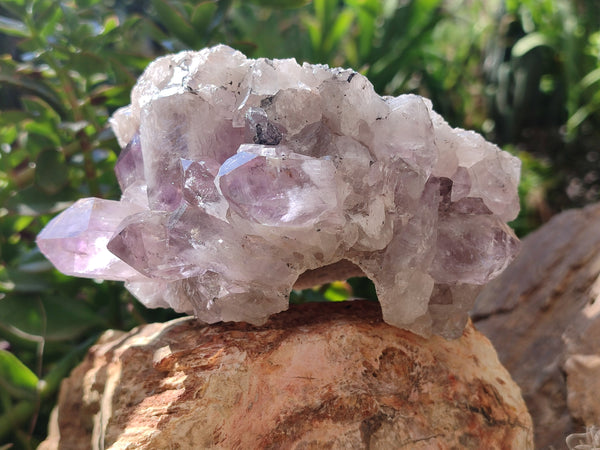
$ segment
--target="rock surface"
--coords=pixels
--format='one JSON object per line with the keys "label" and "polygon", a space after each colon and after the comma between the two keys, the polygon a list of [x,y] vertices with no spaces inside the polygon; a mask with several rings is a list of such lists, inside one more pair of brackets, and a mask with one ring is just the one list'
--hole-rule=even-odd
{"label": "rock surface", "polygon": [[271,317],[265,325],[258,327],[238,322],[203,326],[191,318],[143,326],[128,333],[106,332],[62,386],[56,418],[49,437],[40,449],[142,449],[177,448],[183,449],[324,448],[352,449],[369,448],[449,449],[453,448],[532,449],[532,424],[517,386],[499,363],[490,342],[469,324],[460,338],[450,342],[438,336],[427,339],[383,323],[378,304],[360,301],[334,304],[305,304]]}
{"label": "rock surface", "polygon": [[566,435],[584,430],[585,426],[600,425],[600,203],[578,210],[567,211],[555,217],[541,228],[524,239],[521,254],[503,274],[484,288],[472,313],[477,328],[489,337],[498,352],[499,358],[520,386],[534,422],[536,448],[564,448]]}

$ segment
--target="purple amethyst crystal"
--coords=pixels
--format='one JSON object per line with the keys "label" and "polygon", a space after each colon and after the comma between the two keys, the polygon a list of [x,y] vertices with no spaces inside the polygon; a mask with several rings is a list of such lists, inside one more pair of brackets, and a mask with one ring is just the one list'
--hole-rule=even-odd
{"label": "purple amethyst crystal", "polygon": [[[340,219],[336,222],[341,225],[341,208],[338,202],[336,172],[334,164],[330,160],[301,157],[292,153],[292,157],[288,156],[265,156],[244,151],[240,151],[222,165],[217,178],[217,183],[222,194],[233,212],[254,222],[273,227],[302,226],[314,226],[320,222],[330,223],[324,219],[330,217],[337,212]],[[259,153],[264,149],[260,146],[255,146]],[[268,154],[269,148],[265,148],[264,153]]]}
{"label": "purple amethyst crystal", "polygon": [[430,101],[419,96],[379,97],[366,77],[349,70],[309,64],[298,65],[295,60],[253,60],[226,46],[221,45],[196,52],[189,51],[157,59],[147,68],[132,91],[132,104],[116,112],[110,122],[123,149],[115,169],[123,194],[121,201],[82,199],[53,220],[38,236],[39,249],[64,273],[79,276],[123,280],[127,288],[148,307],[168,307],[194,314],[207,324],[227,319],[262,324],[270,315],[288,308],[288,294],[303,272],[349,260],[374,281],[386,322],[425,335],[437,333],[450,338],[460,335],[479,287],[500,273],[516,255],[519,242],[505,222],[514,219],[519,209],[517,191],[520,161],[472,132],[451,128],[432,108]]}
{"label": "purple amethyst crystal", "polygon": [[143,159],[139,134],[136,133],[133,138],[122,150],[115,165],[115,173],[122,191],[126,191],[126,188],[138,181],[144,181],[144,174]]}
{"label": "purple amethyst crystal", "polygon": [[86,198],[78,201],[65,211],[48,223],[37,238],[37,243],[40,249],[53,263],[60,271],[68,275],[115,280],[130,280],[142,278],[139,273],[108,250],[106,246],[112,237],[117,226],[134,211],[130,208],[115,201],[92,198]]}

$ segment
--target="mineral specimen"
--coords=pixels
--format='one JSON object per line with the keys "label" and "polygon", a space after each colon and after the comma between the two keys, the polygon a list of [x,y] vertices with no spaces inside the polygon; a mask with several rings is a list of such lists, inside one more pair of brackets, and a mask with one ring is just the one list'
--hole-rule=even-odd
{"label": "mineral specimen", "polygon": [[133,89],[131,105],[118,110],[110,121],[123,149],[114,169],[123,192],[121,200],[82,199],[49,223],[36,240],[41,250],[61,271],[72,275],[125,281],[126,286],[144,305],[194,313],[202,322],[245,321],[260,325],[270,315],[288,308],[288,295],[301,273],[349,260],[375,283],[385,322],[425,335],[435,332],[451,338],[460,335],[479,287],[500,273],[516,255],[519,242],[505,222],[515,218],[519,208],[517,193],[520,162],[475,133],[450,127],[432,108],[431,102],[419,96],[379,97],[366,77],[353,71],[286,60],[250,59],[226,46],[220,45],[197,52],[188,51],[160,58],[150,64]]}

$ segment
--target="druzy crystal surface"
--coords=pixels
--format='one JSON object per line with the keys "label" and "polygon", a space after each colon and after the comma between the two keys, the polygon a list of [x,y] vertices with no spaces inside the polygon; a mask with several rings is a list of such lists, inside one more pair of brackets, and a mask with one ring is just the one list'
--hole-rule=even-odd
{"label": "druzy crystal surface", "polygon": [[122,192],[121,200],[82,199],[49,223],[38,237],[39,248],[62,272],[78,276],[120,280],[141,302],[151,307],[173,307],[176,311],[193,313],[203,322],[242,321],[261,325],[271,314],[287,309],[289,294],[301,273],[349,261],[374,281],[386,322],[425,335],[436,333],[449,337],[460,335],[479,287],[500,273],[515,256],[519,242],[506,224],[518,213],[517,189],[520,161],[472,132],[450,127],[426,99],[412,94],[386,98],[376,94],[369,80],[354,71],[287,60],[250,59],[223,44],[196,52],[190,51],[159,58],[146,69],[133,90],[130,105],[115,112],[111,122],[122,149],[115,169]]}

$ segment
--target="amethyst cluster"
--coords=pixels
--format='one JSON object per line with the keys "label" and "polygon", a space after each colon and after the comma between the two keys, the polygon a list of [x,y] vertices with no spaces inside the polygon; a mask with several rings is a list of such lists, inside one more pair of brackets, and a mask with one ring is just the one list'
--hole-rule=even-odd
{"label": "amethyst cluster", "polygon": [[349,260],[375,283],[385,322],[425,335],[436,333],[448,337],[460,336],[479,287],[498,275],[516,255],[519,242],[505,222],[514,219],[519,209],[517,193],[520,161],[472,132],[450,127],[425,98],[414,95],[379,97],[367,79],[354,71],[287,60],[251,59],[226,46],[220,45],[197,52],[188,51],[160,58],[150,64],[132,91],[131,105],[117,111],[110,122],[123,149],[114,168],[123,194],[120,201],[93,198],[81,199],[50,222],[36,239],[41,250],[64,274],[125,281],[125,287],[147,307],[171,307],[177,311],[193,313],[203,322],[244,321],[260,325],[272,314],[288,308],[288,295],[302,273]]}

